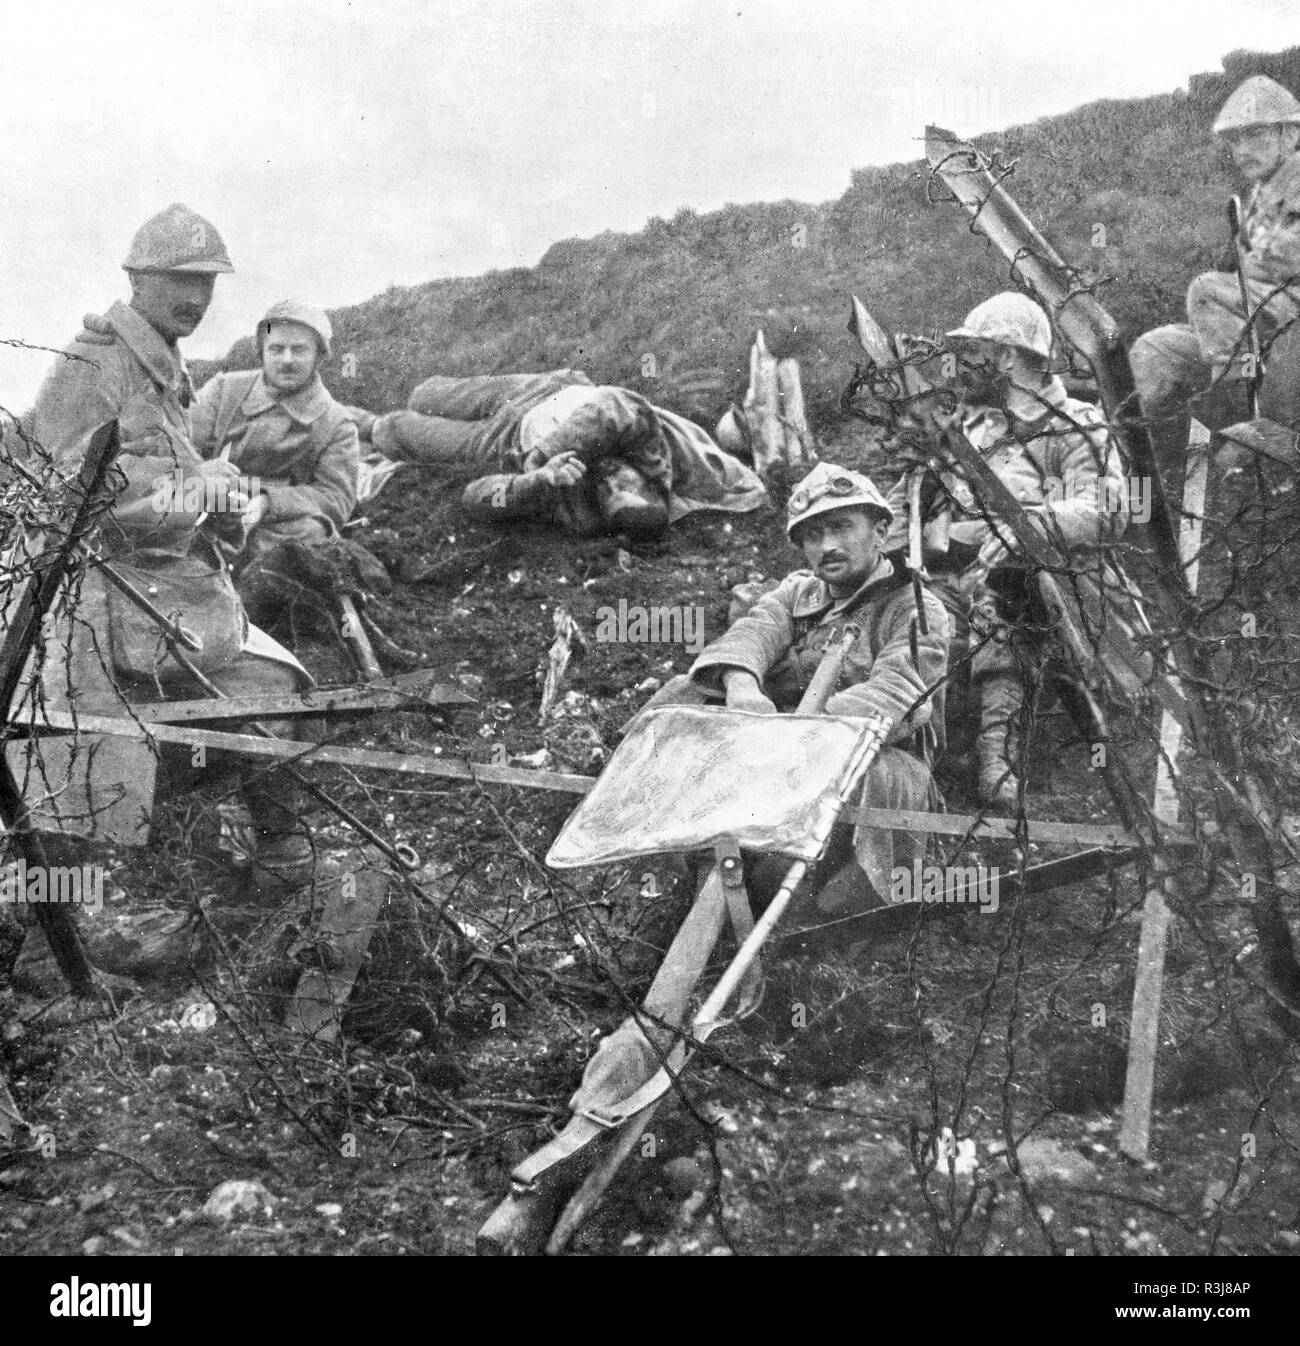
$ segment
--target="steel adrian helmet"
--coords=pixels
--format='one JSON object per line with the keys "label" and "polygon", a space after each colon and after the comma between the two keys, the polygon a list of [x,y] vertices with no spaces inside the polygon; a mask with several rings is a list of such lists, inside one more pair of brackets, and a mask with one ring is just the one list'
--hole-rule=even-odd
{"label": "steel adrian helmet", "polygon": [[181,203],[175,203],[145,222],[135,234],[127,257],[121,266],[128,271],[219,273],[232,273],[234,269],[221,237],[211,223]]}
{"label": "steel adrian helmet", "polygon": [[715,428],[713,438],[718,445],[731,454],[739,456],[748,456],[753,453],[748,428],[741,410],[732,404],[719,420]]}
{"label": "steel adrian helmet", "polygon": [[863,474],[823,462],[812,470],[793,491],[787,505],[786,534],[793,539],[795,530],[814,517],[831,511],[852,507],[876,509],[889,523],[894,519],[893,510],[871,480]]}
{"label": "steel adrian helmet", "polygon": [[1300,123],[1300,101],[1285,88],[1267,76],[1257,75],[1245,80],[1226,100],[1213,125],[1213,133],[1218,134],[1267,125]]}
{"label": "steel adrian helmet", "polygon": [[1020,348],[1047,358],[1051,352],[1052,336],[1050,322],[1041,307],[1019,292],[1002,292],[982,302],[969,313],[961,326],[946,333],[949,338],[980,339]]}
{"label": "steel adrian helmet", "polygon": [[320,343],[322,357],[329,357],[332,352],[333,328],[325,311],[312,305],[291,299],[274,304],[259,321],[256,331],[256,343],[259,355],[271,325],[278,322],[295,323],[306,327],[316,335]]}

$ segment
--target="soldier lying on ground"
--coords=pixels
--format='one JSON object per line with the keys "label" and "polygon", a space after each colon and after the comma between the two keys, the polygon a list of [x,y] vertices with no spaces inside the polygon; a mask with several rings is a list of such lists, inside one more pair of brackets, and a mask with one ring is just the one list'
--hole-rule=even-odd
{"label": "soldier lying on ground", "polygon": [[294,300],[274,305],[259,322],[255,334],[261,369],[215,375],[199,392],[193,412],[193,444],[207,460],[224,453],[251,485],[251,500],[244,517],[249,539],[233,563],[238,590],[247,610],[256,620],[273,621],[291,591],[284,578],[293,568],[285,544],[315,544],[338,537],[356,505],[359,452],[357,432],[350,412],[334,400],[319,377],[318,366],[330,353],[332,328],[324,311]]}
{"label": "soldier lying on ground", "polygon": [[[1043,309],[1021,294],[1006,291],[979,304],[945,340],[957,360],[956,378],[961,403],[953,415],[936,419],[951,432],[963,433],[1049,537],[1075,554],[1118,539],[1127,524],[1127,486],[1120,454],[1098,407],[1068,397],[1059,378],[1050,373],[1051,328]],[[971,690],[980,710],[976,746],[979,799],[986,807],[1013,812],[1020,793],[1017,771],[1028,689],[1038,687],[1054,648],[1049,612],[1010,532],[978,505],[968,484],[958,472],[943,469],[934,480],[923,538],[923,561],[958,631],[969,631]],[[886,547],[891,551],[906,544],[903,482],[889,496],[899,517]]]}
{"label": "soldier lying on ground", "polygon": [[[1240,235],[1246,284],[1263,349],[1300,313],[1300,100],[1267,76],[1251,76],[1227,99],[1214,124],[1214,133],[1226,141],[1236,165],[1253,187],[1243,212]],[[1160,439],[1172,447],[1186,399],[1214,382],[1223,388],[1227,402],[1219,425],[1250,416],[1241,392],[1254,373],[1249,366],[1250,342],[1244,338],[1245,317],[1234,257],[1225,262],[1225,270],[1197,275],[1187,291],[1188,323],[1163,326],[1144,333],[1132,346],[1130,359],[1144,416],[1157,422],[1173,420]]]}
{"label": "soldier lying on ground", "polygon": [[463,475],[467,470],[476,476],[464,489],[462,503],[474,518],[487,522],[523,519],[552,522],[582,536],[610,532],[651,539],[687,513],[707,509],[738,513],[754,509],[766,498],[763,483],[752,470],[721,450],[702,428],[624,388],[593,385],[581,371],[562,370],[551,373],[459,378],[432,376],[414,390],[407,409],[378,416],[368,428],[374,446],[386,456]]}
{"label": "soldier lying on ground", "polygon": [[[847,469],[822,463],[797,486],[787,506],[787,533],[802,551],[809,567],[789,575],[701,653],[688,673],[668,681],[646,706],[724,704],[731,709],[767,714],[794,710],[826,650],[839,641],[851,623],[861,631],[847,658],[838,686],[826,704],[826,714],[859,717],[882,711],[895,722],[887,743],[865,777],[862,804],[871,807],[925,809],[934,803],[930,770],[917,741],[932,719],[931,692],[941,690],[946,671],[948,622],[941,603],[927,591],[924,598],[929,634],[918,634],[915,663],[908,634],[915,609],[911,586],[880,553],[894,513],[869,478]],[[860,876],[864,874],[880,900],[888,896],[895,863],[907,866],[924,853],[925,835],[858,826],[853,835],[852,857],[833,848],[820,868],[831,877],[821,887],[815,904],[821,914],[834,917],[875,905]]]}
{"label": "soldier lying on ground", "polygon": [[[125,262],[133,296],[90,323],[52,367],[25,422],[36,444],[60,472],[74,480],[95,430],[116,419],[122,445],[115,472],[120,488],[96,530],[99,551],[131,584],[203,643],[191,659],[228,696],[297,692],[311,681],[294,656],[246,620],[217,541],[243,546],[248,499],[235,463],[201,458],[192,441],[190,411],[194,391],[176,342],[194,331],[211,303],[216,275],[234,270],[214,226],[178,203],[147,221],[136,234]],[[81,578],[79,594],[46,647],[40,689],[45,707],[88,715],[122,716],[127,706],[204,695],[168,652],[157,626],[92,565]],[[152,773],[132,774],[108,740],[96,745],[46,737],[8,746],[13,766],[53,865],[79,864],[80,839],[115,839],[107,818],[147,819],[152,805]],[[274,771],[246,766],[241,784],[257,837],[253,895],[260,901],[277,900],[309,878],[314,860],[298,786]],[[185,776],[193,759],[188,751],[164,751],[162,763],[173,782]],[[300,731],[289,721],[274,726],[281,737],[294,738]],[[23,960],[39,962],[39,950],[27,950]],[[148,745],[126,745],[147,755]]]}

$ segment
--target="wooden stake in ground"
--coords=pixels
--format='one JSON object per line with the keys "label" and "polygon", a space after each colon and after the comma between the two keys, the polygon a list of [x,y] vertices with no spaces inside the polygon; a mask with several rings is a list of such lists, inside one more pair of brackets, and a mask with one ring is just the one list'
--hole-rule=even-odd
{"label": "wooden stake in ground", "polygon": [[[1139,1161],[1147,1160],[1157,1055],[1167,933],[1171,912],[1158,886],[1150,888],[1145,897],[1130,1026],[1127,1071],[1119,1145],[1122,1152]],[[1196,594],[1199,575],[1199,555],[1206,490],[1210,436],[1205,426],[1192,419],[1188,440],[1188,456],[1179,541],[1189,595]],[[1158,823],[1174,826],[1179,822],[1179,799],[1176,787],[1178,756],[1182,745],[1183,724],[1166,709],[1161,718],[1160,750],[1153,796],[1153,813]]]}
{"label": "wooden stake in ground", "polygon": [[784,427],[786,460],[791,467],[804,471],[811,470],[819,461],[812,433],[807,421],[798,362],[792,359],[783,359],[777,362],[776,372],[781,405],[781,419]]}
{"label": "wooden stake in ground", "polygon": [[559,695],[564,677],[575,650],[580,655],[585,652],[586,644],[580,628],[567,609],[562,606],[556,608],[553,614],[554,639],[539,672],[543,685],[539,711],[539,724],[545,722]]}
{"label": "wooden stake in ground", "polygon": [[779,390],[776,360],[768,350],[763,333],[760,329],[751,348],[750,359],[750,380],[743,407],[751,434],[755,470],[762,475],[767,474],[775,464],[785,459],[785,432],[780,420]]}

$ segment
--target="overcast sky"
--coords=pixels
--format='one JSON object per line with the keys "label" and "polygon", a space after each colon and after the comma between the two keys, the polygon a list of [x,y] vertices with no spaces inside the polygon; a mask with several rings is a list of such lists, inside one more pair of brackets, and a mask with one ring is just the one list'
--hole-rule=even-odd
{"label": "overcast sky", "polygon": [[[120,264],[136,226],[176,199],[207,215],[223,235],[238,272],[220,280],[209,316],[184,348],[188,356],[221,354],[272,302],[291,295],[334,307],[363,299],[388,286],[535,262],[555,239],[638,228],[652,215],[786,197],[819,202],[841,194],[853,167],[916,158],[927,119],[968,134],[1026,121],[1095,100],[1173,90],[1238,47],[1273,50],[1300,42],[1296,0],[943,0],[342,0],[65,0],[6,6],[0,46],[3,205],[0,209],[0,337],[57,348],[75,333],[86,310],[101,311],[127,291]],[[0,346],[0,405],[26,408],[49,357]]]}

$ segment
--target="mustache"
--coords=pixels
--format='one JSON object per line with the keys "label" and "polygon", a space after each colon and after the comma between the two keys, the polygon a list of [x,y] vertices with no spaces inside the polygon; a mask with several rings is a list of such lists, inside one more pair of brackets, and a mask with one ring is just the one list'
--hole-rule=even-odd
{"label": "mustache", "polygon": [[837,552],[829,552],[823,554],[819,559],[818,565],[823,565],[838,561],[844,561],[846,558],[841,554]]}

